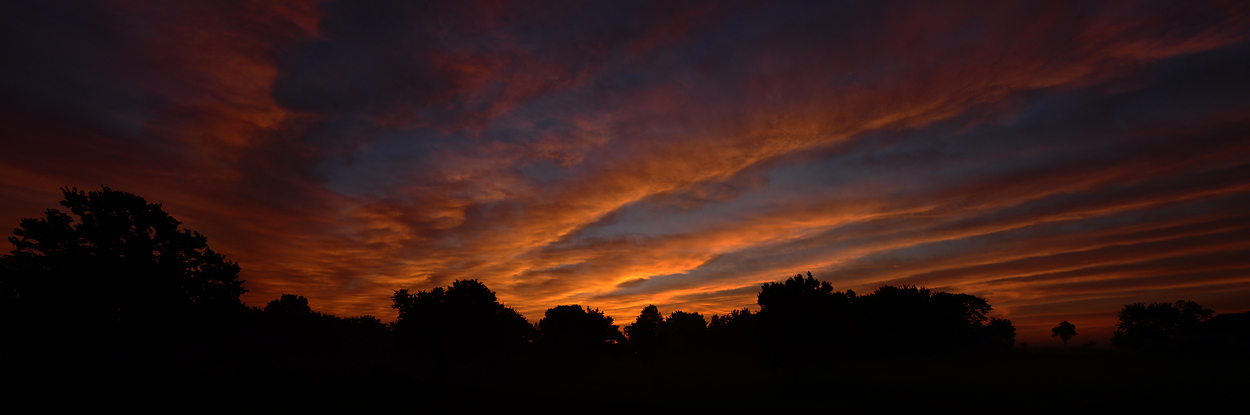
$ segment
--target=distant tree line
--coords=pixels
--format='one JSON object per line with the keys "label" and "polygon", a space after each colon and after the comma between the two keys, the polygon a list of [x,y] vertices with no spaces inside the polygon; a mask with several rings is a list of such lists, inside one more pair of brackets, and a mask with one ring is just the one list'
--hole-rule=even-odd
{"label": "distant tree line", "polygon": [[806,278],[799,274],[785,281],[763,284],[757,298],[760,310],[740,309],[725,315],[713,315],[707,324],[700,314],[677,311],[662,319],[654,305],[644,308],[635,322],[625,328],[640,353],[680,353],[708,347],[732,350],[774,351],[801,348],[853,351],[859,353],[891,353],[900,352],[945,354],[962,353],[984,354],[1009,350],[1014,343],[1015,329],[1009,320],[986,317],[992,307],[983,299],[972,295],[937,292],[912,286],[884,286],[867,295],[857,295],[853,290],[834,291],[830,283],[816,280],[809,272]]}
{"label": "distant tree line", "polygon": [[[984,299],[975,295],[939,292],[916,286],[883,286],[867,295],[835,290],[829,282],[816,280],[810,273],[762,285],[757,296],[758,311],[743,309],[707,318],[696,312],[674,311],[665,316],[650,304],[623,331],[600,310],[575,304],[553,306],[534,324],[505,304],[480,281],[469,279],[423,291],[396,290],[390,300],[398,318],[389,325],[372,316],[342,318],[313,311],[303,296],[285,294],[261,308],[244,306],[238,297],[244,293],[238,265],[209,249],[203,235],[179,228],[179,222],[138,196],[105,188],[100,193],[62,189],[70,214],[50,208],[42,219],[24,219],[9,239],[15,249],[0,258],[0,343],[35,346],[80,347],[84,345],[161,345],[163,340],[233,335],[253,348],[269,349],[261,355],[347,353],[367,356],[381,351],[419,354],[440,361],[480,361],[483,357],[504,358],[521,353],[543,353],[553,356],[600,354],[671,356],[710,352],[757,353],[763,356],[796,356],[794,350],[820,350],[862,355],[978,355],[1002,353],[1014,347],[1016,331],[1010,320],[988,317],[993,307]],[[1112,345],[1121,349],[1166,352],[1196,350],[1242,352],[1250,348],[1250,314],[1218,315],[1190,300],[1173,303],[1129,304],[1121,312]],[[1065,321],[1053,332],[1065,341],[1075,335],[1075,327]]]}

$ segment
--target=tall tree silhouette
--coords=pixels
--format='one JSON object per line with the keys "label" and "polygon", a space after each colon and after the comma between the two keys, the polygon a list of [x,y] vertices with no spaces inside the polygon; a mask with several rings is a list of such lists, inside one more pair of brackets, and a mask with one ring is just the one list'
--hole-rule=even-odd
{"label": "tall tree silhouette", "polygon": [[74,338],[103,340],[120,336],[163,335],[176,328],[188,328],[243,309],[238,296],[247,291],[238,277],[240,267],[208,247],[206,238],[198,233],[179,228],[180,223],[164,211],[160,204],[148,203],[142,197],[104,187],[100,192],[84,192],[77,189],[61,188],[64,198],[60,203],[70,213],[48,208],[43,218],[23,219],[9,240],[15,248],[0,260],[0,284],[4,331],[19,336],[58,336],[54,333],[73,326]]}
{"label": "tall tree silhouette", "polygon": [[1063,342],[1066,349],[1067,340],[1069,340],[1077,334],[1075,325],[1065,321],[1060,322],[1058,326],[1052,328],[1052,337],[1059,337]]}
{"label": "tall tree silhouette", "polygon": [[624,331],[628,338],[631,345],[640,352],[645,353],[649,353],[654,352],[658,344],[660,337],[660,331],[664,321],[663,317],[660,313],[655,305],[648,305],[642,309],[635,322],[624,327]]}
{"label": "tall tree silhouette", "polygon": [[517,349],[531,342],[535,334],[533,326],[520,314],[499,302],[495,294],[478,280],[455,280],[447,289],[440,287],[411,294],[405,289],[396,291],[392,298],[393,306],[399,313],[393,327],[397,337],[411,345],[427,348],[439,353],[479,352],[488,349]]}

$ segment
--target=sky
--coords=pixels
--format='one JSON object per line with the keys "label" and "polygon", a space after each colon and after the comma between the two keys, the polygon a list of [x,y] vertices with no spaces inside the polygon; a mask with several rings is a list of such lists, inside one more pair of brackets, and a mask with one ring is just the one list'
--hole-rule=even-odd
{"label": "sky", "polygon": [[1019,340],[1051,346],[1050,328],[1065,320],[1077,325],[1076,343],[1107,343],[1123,304],[1193,300],[1222,314],[1250,309],[1250,7],[1239,1],[1014,2],[540,1],[127,1],[0,2],[0,223],[11,227],[58,205],[61,186],[128,191],[158,204],[242,268],[247,305],[261,306],[285,293],[305,296],[318,312],[394,319],[390,296],[398,289],[425,290],[461,279],[479,279],[533,323],[555,305],[576,304],[600,309],[624,326],[647,305],[712,315],[752,307],[761,284],[808,272],[842,290],[870,293],[879,286],[908,284],[981,296],[1018,328]]}

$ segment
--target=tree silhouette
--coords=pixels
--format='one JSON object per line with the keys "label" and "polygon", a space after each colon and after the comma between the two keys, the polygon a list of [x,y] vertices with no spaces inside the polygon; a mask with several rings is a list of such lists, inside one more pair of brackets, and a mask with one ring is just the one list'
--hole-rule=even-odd
{"label": "tree silhouette", "polygon": [[757,314],[746,308],[734,310],[725,315],[713,315],[710,319],[708,326],[708,334],[710,343],[715,347],[724,350],[735,350],[750,349],[759,345],[760,337],[758,333],[759,319]]}
{"label": "tree silhouette", "polygon": [[593,352],[607,350],[610,346],[626,341],[624,337],[613,323],[613,319],[596,309],[584,309],[579,305],[561,305],[547,310],[543,319],[539,321],[538,327],[541,332],[541,342],[548,350],[562,352]]}
{"label": "tree silhouette", "polygon": [[312,315],[313,313],[305,297],[289,294],[283,294],[280,298],[269,302],[263,310],[267,313],[275,313],[293,316]]}
{"label": "tree silhouette", "polygon": [[478,280],[456,280],[449,288],[436,287],[428,291],[419,291],[412,295],[405,289],[399,290],[392,296],[393,308],[399,312],[393,328],[400,340],[414,346],[426,348],[437,353],[463,353],[483,351],[487,349],[517,349],[531,342],[535,335],[533,326],[520,314],[499,302],[495,294]]}
{"label": "tree silhouette", "polygon": [[1016,333],[1015,327],[1010,320],[997,318],[990,318],[983,328],[984,337],[989,350],[1005,351],[1010,350],[1015,343]]}
{"label": "tree silhouette", "polygon": [[801,274],[785,281],[763,284],[756,300],[761,308],[759,313],[764,337],[776,347],[783,348],[811,346],[818,347],[830,346],[847,336],[850,322],[850,304],[855,295],[854,291],[835,292],[829,282],[817,281],[808,271],[806,279]]}
{"label": "tree silhouette", "polygon": [[1112,345],[1117,348],[1143,350],[1174,350],[1183,348],[1199,328],[1200,324],[1212,318],[1213,312],[1192,301],[1177,301],[1173,303],[1153,303],[1149,305],[1138,303],[1127,305],[1119,312],[1119,321],[1112,339]]}
{"label": "tree silhouette", "polygon": [[1223,314],[1215,316],[1201,323],[1194,339],[1195,346],[1201,349],[1205,353],[1232,353],[1244,355],[1250,348],[1250,312]]}
{"label": "tree silhouette", "polygon": [[639,315],[633,323],[624,327],[624,331],[633,347],[640,352],[647,353],[653,352],[658,345],[660,337],[660,331],[664,322],[663,318],[655,305],[648,305],[642,309]]}
{"label": "tree silhouette", "polygon": [[973,295],[933,292],[923,287],[907,286],[883,286],[871,294],[858,297],[854,303],[858,333],[867,351],[880,352],[909,350],[944,353],[974,350],[978,345],[992,338],[991,344],[1009,347],[1014,340],[1014,327],[1006,320],[988,320],[987,313],[993,309],[986,300]]}
{"label": "tree silhouette", "polygon": [[9,240],[15,248],[0,260],[0,282],[3,331],[26,338],[53,336],[64,327],[74,327],[73,337],[105,341],[119,336],[166,335],[176,328],[187,328],[216,321],[218,317],[243,310],[239,296],[247,291],[238,278],[239,267],[208,247],[205,236],[179,227],[180,223],[165,212],[160,204],[148,203],[141,197],[103,187],[100,192],[84,192],[77,189],[61,188],[64,198],[60,203],[70,213],[48,208],[43,218],[24,218]]}
{"label": "tree silhouette", "polygon": [[1052,328],[1052,337],[1059,337],[1063,342],[1066,348],[1066,342],[1076,335],[1075,325],[1065,321],[1060,322],[1058,326]]}
{"label": "tree silhouette", "polygon": [[806,278],[800,274],[782,282],[763,284],[757,300],[761,308],[756,319],[746,310],[731,316],[713,316],[710,332],[718,343],[737,336],[726,336],[734,325],[757,326],[762,345],[770,347],[776,351],[799,347],[813,347],[843,349],[857,348],[859,352],[870,354],[899,352],[954,353],[999,352],[1009,350],[1015,341],[1015,328],[1009,320],[988,317],[992,308],[985,299],[969,294],[938,292],[915,286],[882,286],[871,294],[860,296],[853,291],[836,292],[830,283],[816,280],[808,273]]}
{"label": "tree silhouette", "polygon": [[707,339],[707,322],[701,314],[681,311],[675,311],[666,317],[661,332],[661,341],[670,352],[679,353],[687,352],[704,347]]}

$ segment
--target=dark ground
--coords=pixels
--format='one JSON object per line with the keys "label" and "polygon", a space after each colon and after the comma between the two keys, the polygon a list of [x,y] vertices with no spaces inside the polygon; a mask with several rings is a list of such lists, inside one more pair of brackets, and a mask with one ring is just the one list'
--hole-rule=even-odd
{"label": "dark ground", "polygon": [[463,359],[455,363],[396,358],[393,349],[359,353],[355,357],[326,359],[314,353],[217,354],[183,350],[156,358],[109,358],[44,351],[8,349],[4,352],[5,401],[9,408],[74,408],[92,410],[111,408],[174,413],[274,413],[313,412],[388,413],[461,412],[474,409],[515,410],[534,408],[546,412],[632,412],[664,410],[755,412],[814,410],[825,412],[888,413],[900,410],[946,413],[1056,413],[1130,410],[1247,413],[1250,393],[1250,359],[1243,357],[1166,356],[1134,354],[1113,350],[1033,350],[992,357],[924,359],[906,357],[855,359],[802,350],[767,362],[729,354],[645,359],[634,356],[582,357],[539,355]]}

